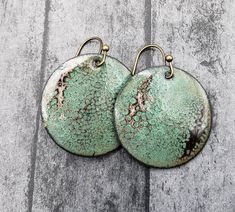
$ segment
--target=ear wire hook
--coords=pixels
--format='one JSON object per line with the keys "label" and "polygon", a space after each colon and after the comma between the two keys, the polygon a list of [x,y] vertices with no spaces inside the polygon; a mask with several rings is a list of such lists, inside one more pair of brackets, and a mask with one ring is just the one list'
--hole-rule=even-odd
{"label": "ear wire hook", "polygon": [[170,55],[165,55],[164,51],[159,45],[155,44],[145,45],[142,49],[140,49],[136,57],[134,65],[132,72],[132,75],[135,75],[137,66],[138,65],[138,61],[141,54],[146,50],[150,48],[157,48],[161,53],[163,57],[163,61],[165,64],[166,66],[166,63],[169,63],[170,70],[170,74],[167,76],[165,77],[168,79],[172,78],[174,75],[174,69],[172,65],[173,57]]}
{"label": "ear wire hook", "polygon": [[78,57],[80,54],[85,45],[91,41],[95,40],[99,41],[100,45],[99,54],[102,54],[103,56],[101,62],[100,62],[96,64],[99,68],[104,63],[106,59],[107,53],[109,50],[109,46],[107,44],[103,44],[103,43],[102,39],[96,36],[92,37],[86,40],[81,46],[78,50],[75,56]]}
{"label": "ear wire hook", "polygon": [[101,61],[102,62],[100,62],[97,64],[96,64],[99,68],[102,64],[103,66],[103,62],[104,63],[106,59],[107,53],[109,50],[109,46],[106,44],[104,44],[102,48],[103,57]]}

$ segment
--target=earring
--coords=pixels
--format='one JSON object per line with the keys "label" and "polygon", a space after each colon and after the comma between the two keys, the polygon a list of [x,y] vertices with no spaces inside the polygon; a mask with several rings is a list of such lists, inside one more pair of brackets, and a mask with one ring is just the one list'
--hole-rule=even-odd
{"label": "earring", "polygon": [[[115,130],[113,113],[115,100],[118,93],[130,76],[130,71],[118,60],[107,55],[110,46],[104,44],[99,37],[92,37],[84,42],[78,51],[75,57],[60,65],[50,77],[45,87],[43,92],[41,105],[43,122],[48,132],[56,143],[63,148],[68,151],[75,154],[85,156],[93,156],[102,155],[116,149],[119,145]],[[88,54],[80,55],[81,51],[86,44],[92,40],[100,41],[100,50],[99,54]]]}
{"label": "earring", "polygon": [[[149,166],[164,168],[174,167],[185,163],[195,157],[203,148],[209,136],[211,128],[211,111],[209,102],[205,91],[196,79],[186,72],[172,66],[173,57],[170,55],[166,55],[161,47],[157,45],[147,45],[138,52],[132,72],[133,77],[128,82],[118,96],[115,105],[115,118],[116,128],[121,142],[124,148],[134,157],[138,160]],[[142,52],[149,48],[155,48],[159,49],[164,59],[165,66],[152,67],[144,70],[136,75],[136,69],[139,58]]]}

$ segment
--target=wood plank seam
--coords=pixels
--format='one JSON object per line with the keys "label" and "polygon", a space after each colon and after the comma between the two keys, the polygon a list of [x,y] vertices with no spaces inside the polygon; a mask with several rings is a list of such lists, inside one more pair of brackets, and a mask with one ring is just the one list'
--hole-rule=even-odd
{"label": "wood plank seam", "polygon": [[28,211],[30,212],[32,211],[33,201],[34,184],[35,170],[36,161],[37,149],[38,135],[40,123],[41,108],[40,107],[41,95],[43,87],[43,82],[46,64],[46,54],[48,42],[49,24],[49,18],[50,4],[50,0],[45,0],[44,22],[44,29],[42,37],[43,44],[42,45],[41,60],[41,64],[40,71],[41,71],[40,75],[38,92],[37,103],[38,107],[36,119],[36,129],[35,134],[33,140],[33,144],[31,150],[31,159],[30,163],[31,165],[30,178],[28,186],[28,195],[27,193],[28,199]]}
{"label": "wood plank seam", "polygon": [[[145,21],[144,25],[145,41],[145,45],[148,44],[150,44],[152,41],[151,37],[152,33],[151,31],[152,26],[151,19],[152,14],[151,11],[151,0],[145,0]],[[148,212],[149,212],[150,208],[149,209],[150,201],[150,170],[151,169],[147,168],[145,170],[145,211]],[[152,64],[152,53],[145,55],[145,66],[147,67]]]}

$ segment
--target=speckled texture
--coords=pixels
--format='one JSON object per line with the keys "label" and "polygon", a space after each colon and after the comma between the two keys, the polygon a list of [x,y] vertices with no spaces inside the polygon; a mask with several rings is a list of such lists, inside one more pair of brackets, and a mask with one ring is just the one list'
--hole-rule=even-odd
{"label": "speckled texture", "polygon": [[[234,212],[235,186],[235,114],[234,110],[235,100],[235,29],[235,0],[210,0],[138,1],[138,7],[136,0],[120,1],[87,0],[85,4],[82,0],[11,1],[5,0],[0,3],[1,18],[0,29],[0,44],[2,51],[0,59],[0,94],[1,98],[0,111],[0,126],[1,130],[0,141],[0,212],[20,211],[37,212],[66,211],[89,212],[93,211],[120,212]],[[209,139],[202,152],[190,162],[174,169],[147,169],[134,160],[122,150],[97,158],[79,157],[72,155],[56,145],[49,137],[41,123],[39,107],[43,88],[54,69],[75,53],[79,44],[92,35],[100,35],[111,48],[110,54],[119,59],[131,69],[137,49],[146,43],[156,43],[161,45],[167,53],[174,55],[174,65],[194,75],[202,84],[209,96],[213,113],[213,128]],[[147,57],[147,51],[142,57],[140,67],[149,67],[161,63],[161,57],[157,63],[158,51],[154,57]],[[98,51],[98,45],[88,45],[84,52]]]}
{"label": "speckled texture", "polygon": [[156,167],[173,167],[185,163],[194,157],[203,147],[209,136],[211,125],[211,116],[210,107],[206,93],[198,82],[190,75],[185,72],[175,68],[175,74],[173,78],[169,80],[165,79],[165,73],[170,69],[167,67],[156,67],[144,71],[134,76],[127,84],[117,99],[115,107],[115,115],[117,131],[124,148],[137,159],[148,165]]}
{"label": "speckled texture", "polygon": [[115,131],[114,124],[113,110],[117,94],[126,82],[130,75],[130,73],[127,68],[114,58],[107,57],[106,62],[100,67],[95,67],[95,61],[100,58],[95,55],[85,55],[70,60],[65,63],[54,72],[47,83],[43,93],[42,108],[43,121],[46,128],[56,143],[68,151],[79,155],[90,156],[102,155],[117,148],[119,144]]}

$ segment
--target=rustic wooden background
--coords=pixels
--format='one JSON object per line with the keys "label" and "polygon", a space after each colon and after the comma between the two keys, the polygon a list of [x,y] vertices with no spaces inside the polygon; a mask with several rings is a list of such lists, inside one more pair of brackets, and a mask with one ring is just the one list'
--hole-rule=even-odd
{"label": "rustic wooden background", "polygon": [[[235,72],[235,2],[231,0],[125,0],[68,0],[0,0],[0,7],[0,162],[0,212],[42,211],[115,212],[192,212],[235,212],[235,204]],[[148,43],[158,43],[169,53],[173,53],[175,66],[184,69],[196,77],[206,89],[213,107],[213,128],[209,141],[200,155],[186,165],[168,170],[148,169],[133,159],[122,149],[106,156],[97,158],[87,158],[71,155],[54,144],[42,126],[40,114],[40,100],[43,87],[47,79],[57,66],[74,55],[79,45],[87,38],[95,35],[100,36],[111,48],[109,54],[119,59],[131,68],[137,49]],[[142,67],[159,63],[159,53],[143,57]],[[96,51],[95,46],[89,46],[85,51]]]}

